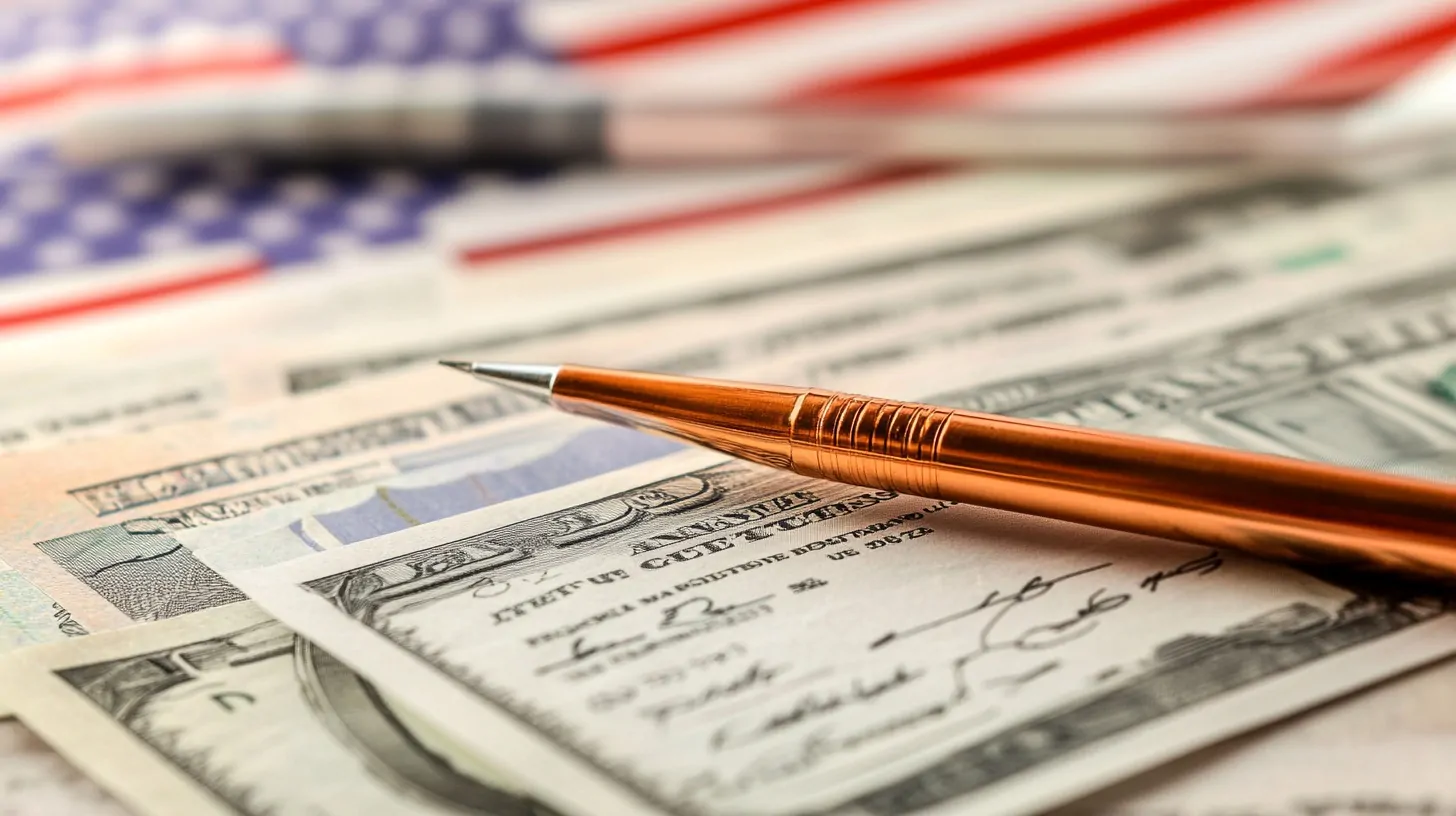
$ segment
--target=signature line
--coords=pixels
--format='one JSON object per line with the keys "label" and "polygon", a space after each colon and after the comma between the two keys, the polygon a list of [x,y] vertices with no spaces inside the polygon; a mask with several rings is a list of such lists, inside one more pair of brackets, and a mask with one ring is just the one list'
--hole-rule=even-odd
{"label": "signature line", "polygon": [[[975,614],[984,610],[997,603],[1016,598],[1016,595],[1001,596],[998,591],[990,594],[981,602],[971,607],[898,632],[890,632],[871,643],[870,648],[876,649],[892,641],[910,637]],[[1042,581],[1041,585],[1048,588],[1064,581],[1110,567],[1113,563],[1109,562],[1068,573],[1046,581]],[[1039,577],[1031,580],[1040,581]]]}

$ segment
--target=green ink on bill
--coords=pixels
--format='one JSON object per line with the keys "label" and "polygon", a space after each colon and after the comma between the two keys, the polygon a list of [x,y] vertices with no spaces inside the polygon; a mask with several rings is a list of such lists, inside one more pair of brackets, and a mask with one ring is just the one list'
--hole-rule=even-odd
{"label": "green ink on bill", "polygon": [[1441,374],[1428,383],[1428,389],[1432,394],[1449,403],[1456,405],[1456,365],[1450,365]]}

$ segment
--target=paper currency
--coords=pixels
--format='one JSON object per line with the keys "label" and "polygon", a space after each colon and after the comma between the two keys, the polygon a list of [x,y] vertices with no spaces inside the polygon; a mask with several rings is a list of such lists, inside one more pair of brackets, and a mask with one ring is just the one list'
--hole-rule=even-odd
{"label": "paper currency", "polygon": [[[253,512],[469,455],[470,444],[489,423],[535,406],[435,370],[362,386],[361,390],[271,406],[214,423],[88,443],[85,448],[13,455],[0,462],[0,476],[24,492],[1,510],[0,556],[92,630],[166,617],[238,599],[235,590],[192,557],[171,532],[224,522]],[[619,312],[585,324],[549,325],[507,339],[518,352],[611,363],[727,373],[772,370],[777,377],[850,385],[860,370],[894,356],[919,353],[919,345],[971,344],[1052,323],[1078,334],[1072,319],[1122,314],[1146,323],[1150,314],[1187,296],[1184,288],[1167,285],[1187,274],[1181,269],[1124,279],[1115,275],[1087,284],[1086,253],[1101,253],[1100,269],[1111,269],[1131,247],[1082,224],[1007,241],[978,241],[865,265],[848,262],[724,294],[720,289],[674,308]],[[958,331],[912,343],[882,301],[891,286],[927,317]],[[380,367],[372,361],[287,369],[287,380],[303,390]],[[27,617],[14,625],[33,633],[54,630],[49,618]],[[806,321],[824,303],[858,307]],[[820,361],[840,359],[824,377],[816,373]]]}
{"label": "paper currency", "polygon": [[[1429,264],[1398,272],[1394,267],[1342,292],[1314,292],[1293,308],[1197,332],[1175,331],[1110,348],[1096,359],[1034,376],[1009,376],[968,387],[942,389],[932,400],[941,404],[1073,424],[1094,425],[1439,479],[1456,478],[1452,450],[1456,448],[1456,403],[1439,388],[1441,378],[1456,362],[1456,276],[1446,264]],[[951,360],[926,358],[920,362],[929,370]]]}
{"label": "paper currency", "polygon": [[262,337],[299,342],[310,333],[425,318],[442,310],[444,268],[429,252],[392,250],[380,253],[361,268],[328,272],[316,271],[205,297],[197,297],[81,325],[20,333],[5,340],[7,352],[3,362],[6,393],[0,396],[0,452],[25,449],[214,415],[229,406],[246,403],[225,371],[229,351]]}
{"label": "paper currency", "polygon": [[28,688],[21,700],[24,721],[138,814],[243,814],[250,816],[297,814],[485,814],[489,816],[548,816],[551,811],[462,753],[393,698],[387,698],[326,653],[301,640],[252,605],[243,603],[25,653],[9,679]]}
{"label": "paper currency", "polygon": [[[829,495],[737,463],[677,469],[666,460],[566,489],[238,577],[240,584],[276,614],[387,687],[428,689],[425,713],[527,783],[566,773],[582,793],[555,801],[562,808],[654,806],[664,812],[856,812],[910,807],[1029,810],[1453,650],[1456,630],[1438,600],[1389,597],[1342,579],[1280,568],[1118,536],[1038,530],[969,508],[945,509],[871,491]],[[1420,264],[1336,293],[1304,289],[1295,308],[1270,303],[1239,321],[1129,348],[1115,344],[1102,355],[1033,375],[957,371],[954,356],[921,362],[936,374],[986,382],[942,391],[933,401],[1026,416],[1091,424],[1444,478],[1456,439],[1456,406],[1429,386],[1456,358],[1456,274]],[[544,588],[505,597],[524,575],[549,576]],[[859,786],[831,801],[816,793],[853,778]],[[541,777],[505,754],[529,752]],[[492,733],[492,749],[465,732]],[[793,616],[806,623],[786,628],[774,622]]]}
{"label": "paper currency", "polygon": [[[1120,181],[1101,175],[1059,185],[1032,173],[948,177],[910,191],[886,192],[856,207],[846,203],[744,229],[743,224],[669,241],[671,252],[652,241],[595,251],[592,265],[567,251],[541,262],[567,276],[624,273],[624,280],[645,280],[623,310],[600,305],[586,318],[526,327],[420,329],[389,337],[350,333],[303,347],[266,349],[238,366],[254,391],[271,395],[305,392],[399,366],[468,351],[498,355],[550,353],[542,343],[569,333],[598,332],[575,354],[592,354],[614,329],[653,317],[665,320],[656,335],[616,333],[619,342],[642,347],[647,336],[658,349],[631,362],[665,370],[704,372],[775,360],[790,352],[820,356],[816,369],[834,370],[914,356],[937,344],[957,342],[986,323],[957,324],[976,300],[1011,282],[1026,287],[1024,294],[1060,293],[1017,319],[1026,322],[1124,310],[1132,299],[1166,309],[1195,296],[1257,280],[1366,267],[1436,240],[1440,226],[1428,204],[1448,193],[1456,180],[1446,171],[1417,175],[1388,172],[1370,177],[1324,173],[1254,178],[1212,189],[1208,179],[1141,175]],[[711,347],[730,342],[738,321],[782,320],[782,315],[763,316],[768,297],[795,307],[798,322],[756,343],[742,339],[731,358]],[[839,348],[859,331],[898,328],[898,338],[874,349]],[[604,355],[581,362],[626,363],[625,355]],[[725,336],[700,339],[695,352],[690,342],[716,326]],[[495,270],[464,287],[494,285]]]}
{"label": "paper currency", "polygon": [[[638,324],[667,330],[656,337],[691,339],[698,348],[665,342],[650,350],[664,369],[732,374],[765,360],[776,360],[780,378],[829,382],[843,374],[926,353],[925,335],[950,335],[959,327],[974,336],[1008,332],[1018,324],[1063,320],[1078,314],[1132,313],[1132,302],[1168,306],[1239,281],[1279,271],[1273,260],[1321,236],[1340,235],[1350,214],[1391,213],[1391,200],[1415,195],[1412,184],[1363,186],[1317,179],[1248,185],[1235,195],[1180,201],[1121,220],[1073,226],[1070,232],[1022,238],[1023,252],[1014,240],[1006,248],[969,246],[887,260],[878,272],[906,285],[896,290],[908,301],[933,304],[918,315],[897,317],[866,294],[886,291],[873,267],[817,276],[802,271],[809,280],[793,297],[773,292],[792,319],[762,320],[745,333],[712,332],[714,314],[741,324],[758,311],[756,302],[734,312],[735,296],[710,295],[676,321],[661,316]],[[1277,237],[1241,246],[1219,230],[1220,225],[1237,224],[1253,210],[1282,229],[1264,231]],[[621,364],[632,364],[630,332],[599,326],[580,332],[593,349],[621,348]],[[313,348],[314,359],[292,367],[287,382],[306,391],[310,364],[317,372],[336,362]],[[379,534],[383,528],[352,526],[365,507],[336,508],[352,525],[335,539],[338,543]],[[1067,278],[1065,270],[1102,272],[1123,265],[1137,267],[1120,281],[1112,275],[1099,290],[1089,275]],[[1364,257],[1347,246],[1343,257],[1327,257],[1313,266],[1321,274]],[[557,327],[545,338],[521,343],[522,355],[549,351],[552,335],[570,334]],[[346,380],[368,367],[345,365],[335,381]],[[1221,256],[1235,260],[1233,270],[1206,268]],[[970,269],[985,278],[965,285],[955,285]],[[877,322],[890,324],[882,333],[861,331]],[[1314,202],[1348,204],[1342,217],[1337,206],[1312,207]],[[858,277],[867,284],[856,291],[843,284]],[[859,334],[873,334],[873,342],[845,342]],[[1137,234],[1136,225],[1161,224],[1162,228]],[[827,313],[823,321],[806,320],[818,307]],[[958,294],[960,301],[976,301],[976,308],[955,309]],[[68,613],[47,603],[46,608],[68,621]],[[239,502],[233,510],[250,514],[257,510]],[[188,528],[175,529],[177,539],[190,540]],[[1119,249],[1110,257],[1098,253],[1108,244]],[[1006,285],[1018,277],[1026,281],[1023,290]],[[1145,289],[1121,285],[1134,277]],[[1400,236],[1409,242],[1412,231],[1408,225]],[[417,355],[434,349],[404,349]],[[644,317],[627,314],[623,323]],[[601,343],[611,337],[620,347]],[[471,506],[452,505],[452,513]],[[1147,249],[1161,243],[1164,252]],[[1065,289],[1055,298],[1047,291]],[[412,475],[431,474],[428,467]]]}
{"label": "paper currency", "polygon": [[1134,816],[1213,816],[1217,814],[1250,814],[1254,816],[1354,816],[1371,813],[1442,816],[1456,812],[1456,795],[1445,759],[1456,744],[1456,706],[1452,705],[1450,687],[1456,680],[1456,663],[1449,660],[1390,681],[1292,719],[1196,753],[1056,811],[1056,816],[1111,814]]}
{"label": "paper currency", "polygon": [[[1446,688],[1456,664],[1444,663],[1408,678],[1392,681],[1297,719],[1198,753],[1065,808],[1065,816],[1089,814],[1209,814],[1234,812],[1302,815],[1317,807],[1336,814],[1342,803],[1353,811],[1360,802],[1406,803],[1408,809],[1444,801],[1446,772],[1440,763],[1411,765],[1412,756],[1442,755],[1456,744],[1456,708],[1445,702]],[[346,546],[487,504],[464,484],[487,465],[484,461],[464,469],[472,474],[461,480],[459,473],[422,471],[431,483],[381,487],[379,493],[341,494],[257,514],[231,527],[200,528],[188,543],[205,563],[225,574],[241,568],[285,561],[328,547]],[[533,477],[557,473],[556,484],[565,484],[590,474],[578,469],[576,453],[623,451],[626,465],[633,436],[651,455],[657,438],[603,426],[595,433],[621,436],[621,442],[593,438],[589,429],[579,431],[580,444],[567,444],[547,458],[563,463],[567,472],[534,468],[530,462],[485,474],[484,484],[497,485],[509,480],[523,486]],[[280,522],[279,513],[295,515],[306,510],[311,514],[258,537],[232,541],[252,527]],[[75,750],[85,750],[92,743],[80,739]],[[484,495],[510,498],[491,489]],[[538,480],[535,490],[552,486]],[[208,538],[221,540],[208,548]]]}
{"label": "paper currency", "polygon": [[251,597],[386,689],[410,690],[422,714],[565,811],[606,813],[999,812],[1035,811],[1177,754],[1456,649],[1456,625],[1430,600],[1383,601],[1280,567],[1197,548],[813,480],[694,452],[335,551],[233,576]]}
{"label": "paper currency", "polygon": [[[1290,308],[1319,312],[1321,293],[1361,288],[1369,282],[1365,264],[1372,249],[1345,244],[1338,254],[1345,262],[1329,258],[1295,276],[1250,274],[1259,286],[1213,286],[1190,305],[1181,280],[1164,290],[1143,282],[1145,310],[1130,309],[1127,301],[1139,295],[1132,287],[1107,288],[1094,279],[1076,284],[1061,271],[1062,265],[1091,257],[1059,244],[1047,254],[1018,258],[1024,265],[1001,266],[986,260],[975,267],[987,279],[975,284],[958,283],[959,266],[930,264],[900,274],[898,293],[927,293],[903,309],[915,317],[905,321],[873,291],[847,290],[835,296],[811,290],[796,300],[783,295],[776,303],[791,311],[819,304],[827,314],[818,319],[810,315],[779,331],[777,318],[764,319],[756,301],[738,312],[704,306],[656,326],[688,332],[695,326],[728,325],[726,335],[704,344],[705,352],[660,359],[648,367],[697,373],[741,372],[759,360],[758,372],[768,379],[843,386],[848,375],[870,392],[920,398],[921,383],[946,383],[946,370],[985,375],[1006,365],[981,336],[974,360],[955,348],[955,337],[976,337],[986,323],[1036,323],[1038,318],[1054,318],[1046,332],[1012,334],[1012,365],[1037,363],[1039,346],[1044,364],[1053,367],[1065,358],[1067,345],[1099,335],[1125,337],[1152,317],[1153,331],[1182,338],[1202,321],[1216,333],[1228,329],[1227,314],[1243,311],[1247,319],[1284,320]],[[410,514],[381,509],[378,496],[339,496],[252,516],[248,522],[179,533],[189,547],[205,550],[222,541],[215,555],[231,569],[268,562],[401,529]],[[1390,217],[1389,203],[1377,199],[1413,195],[1410,185],[1377,194],[1374,204],[1360,196],[1301,219],[1316,224],[1300,229],[1277,223],[1244,231],[1254,248],[1238,247],[1251,266],[1311,246],[1328,246],[1331,228],[1374,210]],[[1382,272],[1391,281],[1403,275],[1421,276],[1433,261],[1411,240],[1401,267],[1389,261]],[[1277,191],[1289,196],[1291,189],[1262,187],[1225,195],[1216,213],[1225,218]],[[449,483],[461,475],[448,470],[437,477],[425,472],[384,483],[429,496],[428,483]],[[1075,287],[1080,294],[1035,299],[1018,311],[1005,304],[1062,284]],[[1180,219],[1164,216],[1170,232],[1185,233],[1208,212],[1188,207]],[[228,540],[284,525],[268,541],[250,540],[247,546],[228,547]],[[589,347],[611,359],[609,334],[595,336]],[[1070,317],[1086,312],[1085,333],[1068,333]],[[954,305],[956,292],[986,308],[984,312]],[[507,344],[507,353],[528,360],[551,351],[520,351]],[[1166,247],[1178,245],[1167,233],[1143,240]],[[1097,316],[1109,312],[1123,316],[1093,328]],[[1125,340],[1120,348],[1148,356],[1144,349]],[[998,411],[998,401],[987,400],[976,407]],[[1180,318],[1167,325],[1168,309],[1179,309]],[[1294,187],[1303,197],[1317,197],[1307,188]],[[455,512],[484,505],[454,504]],[[439,507],[430,507],[428,518],[440,518]],[[1187,262],[1171,269],[1200,268]]]}
{"label": "paper currency", "polygon": [[392,379],[225,419],[0,458],[5,484],[15,485],[20,493],[4,512],[5,562],[18,569],[92,631],[192,611],[240,598],[230,585],[194,562],[169,531],[225,521],[255,510],[374,480],[416,466],[411,455],[465,441],[488,422],[526,410],[526,401],[466,383],[453,387],[425,370]]}
{"label": "paper currency", "polygon": [[35,814],[86,814],[90,816],[129,816],[113,799],[16,720],[0,720],[0,786],[0,816],[31,816]]}

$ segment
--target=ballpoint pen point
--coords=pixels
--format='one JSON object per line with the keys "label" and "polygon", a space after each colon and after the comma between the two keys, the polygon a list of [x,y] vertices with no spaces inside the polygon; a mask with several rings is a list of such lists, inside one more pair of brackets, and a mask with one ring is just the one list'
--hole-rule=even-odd
{"label": "ballpoint pen point", "polygon": [[473,363],[439,360],[439,364],[471,374],[479,379],[510,389],[542,401],[550,402],[552,390],[559,367],[538,365],[499,363]]}

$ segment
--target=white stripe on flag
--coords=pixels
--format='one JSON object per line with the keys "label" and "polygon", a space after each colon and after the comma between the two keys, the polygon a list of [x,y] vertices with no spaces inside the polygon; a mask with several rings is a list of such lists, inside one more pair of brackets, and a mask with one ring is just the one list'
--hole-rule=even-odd
{"label": "white stripe on flag", "polygon": [[1074,109],[1195,109],[1239,102],[1264,92],[1318,62],[1447,10],[1428,0],[1384,0],[1378,4],[1345,0],[1309,0],[1303,3],[1255,8],[1193,26],[1183,27],[1120,47],[1086,53],[1004,75],[947,84],[942,91],[947,101],[960,100],[1000,109],[1047,111]]}
{"label": "white stripe on flag", "polygon": [[260,262],[261,258],[255,250],[241,245],[228,245],[137,261],[126,261],[100,266],[82,267],[72,271],[55,271],[42,275],[21,276],[0,288],[0,317],[84,299],[92,300],[204,277],[222,270]]}
{"label": "white stripe on flag", "polygon": [[[533,0],[522,6],[522,15],[531,33],[556,46],[569,48],[587,42],[635,34],[713,17],[723,13],[748,12],[782,5],[784,0],[654,0],[599,0],[587,3],[580,0]],[[913,0],[901,0],[907,5]]]}
{"label": "white stripe on flag", "polygon": [[797,88],[931,56],[972,47],[986,47],[1093,16],[1147,5],[1148,0],[1082,0],[1070,5],[1064,0],[905,0],[895,3],[855,6],[732,33],[703,42],[693,41],[581,68],[628,98],[691,100],[704,98],[750,100],[778,97]]}

